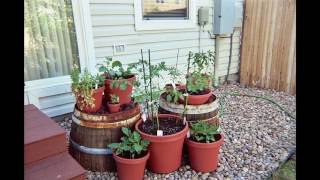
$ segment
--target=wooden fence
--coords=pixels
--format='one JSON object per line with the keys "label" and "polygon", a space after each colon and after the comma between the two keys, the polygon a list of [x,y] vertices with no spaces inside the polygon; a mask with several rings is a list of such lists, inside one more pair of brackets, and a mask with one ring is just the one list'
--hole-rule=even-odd
{"label": "wooden fence", "polygon": [[294,94],[296,93],[296,0],[245,0],[244,8],[244,21],[242,37],[241,52],[240,79],[240,83],[252,87],[256,87],[269,88]]}

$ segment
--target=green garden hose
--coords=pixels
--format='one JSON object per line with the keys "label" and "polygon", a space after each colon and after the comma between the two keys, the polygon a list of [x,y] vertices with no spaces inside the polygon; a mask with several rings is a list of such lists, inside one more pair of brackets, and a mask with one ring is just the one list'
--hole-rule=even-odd
{"label": "green garden hose", "polygon": [[262,99],[266,100],[270,102],[278,107],[279,107],[280,110],[285,112],[288,116],[294,119],[296,119],[296,117],[295,117],[289,113],[289,112],[277,103],[274,101],[268,98],[263,96],[252,95],[236,92],[232,92],[234,93],[223,93],[223,95],[221,97],[219,102],[220,104],[221,109],[220,118],[222,118],[224,114],[224,107],[225,97],[226,95],[237,96],[242,96],[253,97]]}

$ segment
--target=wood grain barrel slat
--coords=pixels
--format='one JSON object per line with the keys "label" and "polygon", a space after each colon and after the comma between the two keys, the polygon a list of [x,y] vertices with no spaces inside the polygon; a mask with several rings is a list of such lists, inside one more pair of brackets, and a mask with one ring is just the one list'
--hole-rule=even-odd
{"label": "wood grain barrel slat", "polygon": [[[135,124],[140,118],[140,109],[138,104],[134,104],[136,105],[130,109],[117,113],[109,114],[107,113],[99,115],[95,114],[89,114],[79,111],[76,107],[74,110],[72,121],[70,136],[69,147],[69,152],[85,169],[93,171],[115,171],[115,164],[111,154],[112,150],[106,147],[111,143],[121,142],[119,141],[122,136],[121,127],[127,127],[133,129]],[[105,154],[100,154],[97,152],[108,152]]]}

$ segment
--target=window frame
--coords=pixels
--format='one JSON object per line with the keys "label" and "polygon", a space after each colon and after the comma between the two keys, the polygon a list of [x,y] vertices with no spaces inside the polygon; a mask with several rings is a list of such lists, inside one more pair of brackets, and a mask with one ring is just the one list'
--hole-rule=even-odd
{"label": "window frame", "polygon": [[147,20],[143,19],[143,13],[142,0],[134,0],[135,21],[135,27],[136,31],[149,30],[158,30],[179,29],[195,29],[197,28],[196,15],[196,0],[189,0],[189,19],[177,19],[163,20],[153,19]]}

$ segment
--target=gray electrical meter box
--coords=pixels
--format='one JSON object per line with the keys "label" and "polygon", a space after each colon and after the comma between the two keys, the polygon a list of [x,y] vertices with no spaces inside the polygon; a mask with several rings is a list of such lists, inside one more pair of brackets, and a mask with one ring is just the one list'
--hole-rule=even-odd
{"label": "gray electrical meter box", "polygon": [[214,17],[213,30],[213,34],[217,34],[221,35],[234,33],[233,32],[234,25],[235,21],[235,0],[214,0]]}
{"label": "gray electrical meter box", "polygon": [[200,7],[198,11],[198,23],[200,26],[204,26],[204,25],[208,24],[209,18],[209,8],[205,7]]}

